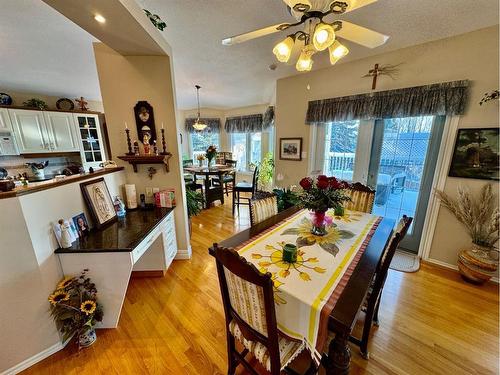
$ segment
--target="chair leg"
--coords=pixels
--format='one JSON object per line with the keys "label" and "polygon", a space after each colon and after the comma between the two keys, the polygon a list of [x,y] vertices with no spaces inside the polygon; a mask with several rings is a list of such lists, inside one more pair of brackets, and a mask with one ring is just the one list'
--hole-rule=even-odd
{"label": "chair leg", "polygon": [[363,358],[367,360],[369,359],[368,345],[369,337],[373,321],[374,313],[374,305],[369,300],[368,304],[363,328],[362,337],[360,344],[360,353]]}
{"label": "chair leg", "polygon": [[240,194],[239,190],[237,194],[238,199],[237,208],[238,212],[238,216],[240,213]]}
{"label": "chair leg", "polygon": [[234,375],[236,370],[237,365],[238,367],[238,363],[236,360],[234,353],[236,351],[235,344],[235,340],[233,336],[227,333],[228,358],[228,375]]}
{"label": "chair leg", "polygon": [[374,325],[378,327],[379,325],[379,318],[378,316],[380,304],[381,296],[380,296],[377,301],[376,308],[375,306],[373,321]]}
{"label": "chair leg", "polygon": [[235,191],[233,188],[232,196],[233,200],[232,198],[232,214],[234,218],[235,210],[235,204],[236,196]]}

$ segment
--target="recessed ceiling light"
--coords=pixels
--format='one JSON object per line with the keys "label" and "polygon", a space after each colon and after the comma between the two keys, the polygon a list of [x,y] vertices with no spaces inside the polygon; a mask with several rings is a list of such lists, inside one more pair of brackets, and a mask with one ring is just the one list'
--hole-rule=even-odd
{"label": "recessed ceiling light", "polygon": [[100,23],[105,23],[106,21],[106,20],[102,15],[96,14],[94,17],[95,20]]}

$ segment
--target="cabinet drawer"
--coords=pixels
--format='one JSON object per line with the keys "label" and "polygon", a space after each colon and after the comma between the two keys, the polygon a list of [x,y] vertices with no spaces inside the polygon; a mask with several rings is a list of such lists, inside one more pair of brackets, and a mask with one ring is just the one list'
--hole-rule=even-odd
{"label": "cabinet drawer", "polygon": [[136,263],[137,261],[151,245],[156,239],[159,236],[160,232],[158,231],[154,231],[146,237],[132,252],[132,255],[133,263]]}

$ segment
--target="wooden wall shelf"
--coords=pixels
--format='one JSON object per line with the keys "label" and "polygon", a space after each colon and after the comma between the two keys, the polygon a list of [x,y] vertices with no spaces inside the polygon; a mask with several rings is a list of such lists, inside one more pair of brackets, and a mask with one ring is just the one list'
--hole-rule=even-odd
{"label": "wooden wall shelf", "polygon": [[167,174],[169,171],[169,160],[172,156],[171,152],[164,155],[138,155],[140,156],[132,155],[128,155],[118,156],[118,158],[122,160],[127,162],[133,166],[134,172],[137,172],[137,164],[164,164]]}

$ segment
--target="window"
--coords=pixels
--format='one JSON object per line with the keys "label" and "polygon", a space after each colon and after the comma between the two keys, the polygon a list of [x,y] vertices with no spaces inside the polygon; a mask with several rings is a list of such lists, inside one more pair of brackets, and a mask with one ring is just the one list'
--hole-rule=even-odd
{"label": "window", "polygon": [[328,124],[326,128],[326,138],[325,151],[324,166],[323,170],[325,174],[336,177],[343,180],[353,181],[353,175],[355,168],[355,157],[358,137],[359,121],[346,121],[344,122],[337,122]]}
{"label": "window", "polygon": [[253,133],[249,134],[243,133],[231,133],[231,150],[233,154],[233,159],[237,161],[237,169],[241,171],[246,170],[250,170],[250,164],[255,165],[260,163],[262,155],[262,133]]}
{"label": "window", "polygon": [[214,132],[205,131],[201,132],[191,133],[190,134],[192,157],[195,162],[196,156],[200,154],[204,154],[207,148],[211,145],[215,145],[218,149],[220,148],[219,139],[219,132]]}

